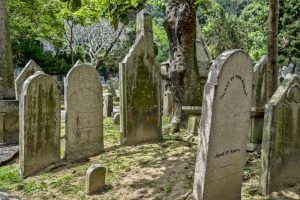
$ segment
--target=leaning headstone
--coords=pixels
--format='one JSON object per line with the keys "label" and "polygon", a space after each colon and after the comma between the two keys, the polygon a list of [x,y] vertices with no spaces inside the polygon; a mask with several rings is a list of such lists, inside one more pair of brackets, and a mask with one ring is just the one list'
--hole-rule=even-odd
{"label": "leaning headstone", "polygon": [[171,116],[173,108],[173,93],[169,91],[167,91],[164,93],[163,106],[163,115],[166,116]]}
{"label": "leaning headstone", "polygon": [[18,100],[21,94],[23,85],[27,78],[34,74],[35,72],[39,71],[43,72],[43,71],[34,60],[30,60],[26,65],[18,76],[15,80],[15,87],[16,99]]}
{"label": "leaning headstone", "polygon": [[107,93],[103,95],[104,97],[103,109],[103,113],[104,117],[110,117],[112,112],[113,112],[113,95],[111,93]]}
{"label": "leaning headstone", "polygon": [[296,75],[288,74],[271,99],[266,106],[262,150],[261,154],[262,156],[261,172],[260,189],[263,195],[267,195],[274,191],[278,191],[300,183],[300,128],[299,124],[300,118],[300,78]]}
{"label": "leaning headstone", "polygon": [[149,141],[162,141],[161,122],[161,87],[160,66],[155,57],[153,42],[152,19],[150,15],[147,11],[143,10],[137,16],[137,37],[135,42],[128,54],[120,65],[120,71],[121,109],[121,143],[127,145],[133,145]]}
{"label": "leaning headstone", "polygon": [[20,163],[20,172],[22,177],[27,177],[40,171],[52,164],[60,160],[60,115],[60,109],[61,105],[60,92],[57,82],[50,76],[40,72],[37,72],[25,81],[21,95],[20,102],[20,151],[19,155]]}
{"label": "leaning headstone", "polygon": [[95,164],[88,168],[87,172],[86,173],[86,190],[87,194],[92,194],[98,192],[99,192],[104,188],[105,184],[105,178],[106,170],[103,166],[99,164]]}
{"label": "leaning headstone", "polygon": [[241,191],[243,171],[246,157],[246,151],[247,137],[250,126],[250,115],[252,87],[252,79],[253,75],[251,59],[248,54],[240,50],[230,50],[224,52],[214,61],[209,74],[207,83],[205,86],[200,127],[199,142],[194,182],[193,195],[194,199],[199,200],[215,200],[219,199],[226,200],[237,200],[241,199]]}
{"label": "leaning headstone", "polygon": [[102,90],[98,73],[93,66],[86,64],[81,64],[73,67],[67,74],[65,86],[65,106],[66,114],[65,112],[66,128],[65,159],[70,162],[85,159],[98,154],[104,149],[103,140],[103,123]]}
{"label": "leaning headstone", "polygon": [[260,144],[261,144],[263,131],[264,113],[264,107],[267,102],[267,95],[265,85],[265,76],[267,64],[267,56],[264,55],[258,62],[254,67],[253,86],[252,104],[251,113],[251,127],[249,133],[249,142],[247,146],[247,151],[252,151],[256,149],[259,143]]}
{"label": "leaning headstone", "polygon": [[5,1],[6,0],[0,0],[0,54],[0,99],[14,99],[15,95],[14,88],[14,81],[13,77],[14,75],[12,59],[12,53],[9,34],[9,20],[7,16]]}

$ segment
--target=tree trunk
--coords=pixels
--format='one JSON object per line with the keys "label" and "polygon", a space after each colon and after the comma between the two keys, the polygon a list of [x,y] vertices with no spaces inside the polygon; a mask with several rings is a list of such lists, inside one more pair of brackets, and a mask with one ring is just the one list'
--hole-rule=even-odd
{"label": "tree trunk", "polygon": [[166,4],[166,18],[164,22],[164,26],[167,33],[170,47],[170,74],[171,86],[174,96],[174,103],[173,112],[171,118],[170,132],[177,132],[184,117],[182,110],[182,106],[200,106],[202,102],[200,76],[197,64],[196,51],[196,8],[194,5],[194,1],[190,0],[168,0]]}
{"label": "tree trunk", "polygon": [[278,32],[279,12],[279,0],[269,0],[269,34],[268,55],[268,64],[266,74],[266,90],[268,99],[269,101],[277,89],[278,79],[278,60],[277,62],[278,54]]}

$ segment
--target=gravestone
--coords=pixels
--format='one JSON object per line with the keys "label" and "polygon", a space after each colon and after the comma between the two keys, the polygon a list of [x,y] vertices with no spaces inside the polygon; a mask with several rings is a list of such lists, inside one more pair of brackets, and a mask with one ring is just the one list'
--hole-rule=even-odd
{"label": "gravestone", "polygon": [[0,53],[0,99],[14,99],[15,97],[14,87],[14,83],[13,74],[14,76],[12,58],[10,39],[9,34],[9,21],[7,15],[6,9],[5,0],[0,0]]}
{"label": "gravestone", "polygon": [[103,112],[104,117],[108,117],[112,116],[113,108],[113,95],[111,93],[107,93],[103,95],[104,97]]}
{"label": "gravestone", "polygon": [[160,66],[155,57],[153,41],[152,20],[151,16],[147,11],[143,10],[137,16],[137,34],[136,41],[123,61],[120,65],[120,74],[121,110],[121,143],[127,145],[133,145],[149,141],[162,141],[161,122],[161,87]]}
{"label": "gravestone", "polygon": [[116,113],[113,118],[113,124],[120,125],[120,113]]}
{"label": "gravestone", "polygon": [[93,66],[86,64],[81,64],[73,67],[67,74],[65,88],[65,104],[66,114],[65,112],[66,128],[65,159],[71,162],[88,158],[98,154],[104,149],[103,140],[103,123],[102,90],[98,73]]}
{"label": "gravestone", "polygon": [[251,113],[251,127],[249,133],[249,142],[247,146],[247,150],[251,151],[255,150],[262,140],[263,129],[264,117],[264,107],[267,102],[267,97],[265,85],[265,75],[267,64],[267,56],[264,55],[258,62],[254,67],[253,86],[252,104]]}
{"label": "gravestone", "polygon": [[163,115],[165,116],[169,116],[167,117],[171,116],[173,108],[173,93],[169,91],[166,91],[164,94],[163,109]]}
{"label": "gravestone", "polygon": [[229,50],[221,54],[214,62],[210,70],[207,82],[205,86],[200,125],[199,144],[198,148],[194,182],[193,195],[194,199],[199,200],[215,200],[219,199],[226,200],[241,200],[241,191],[243,171],[246,158],[246,146],[248,138],[248,132],[250,128],[250,113],[252,93],[252,79],[253,75],[251,59],[248,54],[240,50]]}
{"label": "gravestone", "polygon": [[15,89],[16,99],[18,100],[20,95],[21,95],[23,85],[27,78],[34,74],[35,72],[39,71],[43,72],[43,70],[38,66],[34,60],[30,60],[26,65],[18,76],[15,80]]}
{"label": "gravestone", "polygon": [[267,195],[274,191],[278,191],[300,183],[300,128],[299,124],[300,116],[300,78],[296,75],[288,74],[266,106],[262,150],[261,154],[262,156],[261,172],[260,189],[263,195]]}
{"label": "gravestone", "polygon": [[18,101],[15,100],[14,83],[14,72],[13,68],[11,47],[9,35],[9,27],[7,14],[6,9],[5,0],[0,0],[0,145],[4,145],[17,144],[18,142],[18,131],[19,127],[18,122],[19,117],[18,108]]}
{"label": "gravestone", "polygon": [[87,172],[86,173],[86,190],[87,194],[92,194],[98,192],[99,192],[104,188],[105,184],[105,180],[106,168],[99,164],[95,164],[88,168]]}
{"label": "gravestone", "polygon": [[200,126],[200,120],[202,109],[200,106],[182,106],[182,110],[184,114],[188,115],[188,126],[186,134],[189,136],[187,137],[193,137],[191,136],[196,135],[198,134],[198,130]]}
{"label": "gravestone", "polygon": [[27,177],[40,171],[52,164],[60,160],[60,115],[60,109],[61,105],[60,92],[57,82],[52,77],[41,72],[37,72],[25,81],[21,95],[20,102],[20,151],[19,155],[20,165],[20,172],[22,177]]}

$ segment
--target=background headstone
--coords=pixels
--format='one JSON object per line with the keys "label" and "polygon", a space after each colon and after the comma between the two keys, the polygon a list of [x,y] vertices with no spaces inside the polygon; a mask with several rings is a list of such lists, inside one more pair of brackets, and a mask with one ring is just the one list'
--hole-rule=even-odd
{"label": "background headstone", "polygon": [[34,60],[30,60],[26,65],[18,76],[15,80],[15,87],[16,99],[18,100],[20,95],[21,95],[23,85],[27,78],[34,74],[35,72],[39,71],[43,72],[43,71]]}
{"label": "background headstone", "polygon": [[249,133],[249,143],[247,147],[247,150],[252,151],[256,149],[257,144],[261,144],[263,131],[264,115],[264,107],[267,102],[267,98],[265,80],[265,75],[267,64],[267,56],[264,55],[258,62],[254,67],[253,86],[252,104],[251,113],[251,127]]}
{"label": "background headstone", "polygon": [[20,100],[20,151],[19,155],[20,163],[20,172],[23,177],[27,177],[35,173],[60,160],[60,115],[60,108],[61,106],[60,91],[57,83],[51,76],[38,72],[26,79],[23,88]]}
{"label": "background headstone", "polygon": [[110,117],[112,115],[113,109],[113,95],[111,93],[107,93],[103,95],[104,97],[103,109],[103,113],[104,117]]}
{"label": "background headstone", "polygon": [[13,69],[12,56],[10,40],[9,33],[9,21],[7,15],[6,9],[5,0],[0,0],[0,54],[0,99],[14,99],[15,97],[14,84],[14,73]]}
{"label": "background headstone", "polygon": [[261,154],[262,156],[261,172],[260,189],[262,194],[266,195],[274,191],[278,191],[300,183],[300,128],[299,124],[300,118],[300,78],[296,75],[288,74],[273,96],[270,101],[266,106],[262,150]]}
{"label": "background headstone", "polygon": [[104,188],[105,184],[105,179],[106,169],[102,165],[96,164],[88,168],[87,172],[86,173],[86,190],[87,194],[92,194],[100,191]]}
{"label": "background headstone", "polygon": [[241,199],[241,191],[243,171],[246,157],[246,146],[248,138],[248,132],[250,128],[250,116],[253,70],[252,61],[248,54],[240,50],[230,50],[224,52],[216,59],[211,68],[205,88],[200,125],[199,143],[197,157],[194,182],[193,195],[194,199],[199,200],[215,200],[219,199],[226,200]]}
{"label": "background headstone", "polygon": [[103,138],[103,124],[102,89],[98,73],[93,66],[86,64],[81,64],[73,67],[69,72],[66,79],[65,89],[66,131],[65,156],[68,161],[74,161],[88,158],[100,153],[104,149]]}
{"label": "background headstone", "polygon": [[167,91],[164,93],[163,106],[163,115],[166,116],[171,116],[173,108],[173,93],[169,91]]}
{"label": "background headstone", "polygon": [[121,111],[121,143],[127,145],[133,145],[148,141],[162,140],[161,123],[161,87],[160,66],[155,56],[153,41],[152,20],[151,16],[147,11],[143,10],[137,16],[137,35],[135,43],[131,48],[128,54],[120,65],[120,71]]}
{"label": "background headstone", "polygon": [[120,125],[120,113],[116,113],[113,118],[113,124]]}

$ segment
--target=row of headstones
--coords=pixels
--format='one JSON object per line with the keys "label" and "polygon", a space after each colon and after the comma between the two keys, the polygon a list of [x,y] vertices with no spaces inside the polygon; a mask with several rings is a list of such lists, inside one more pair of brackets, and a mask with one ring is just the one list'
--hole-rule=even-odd
{"label": "row of headstones", "polygon": [[[222,199],[226,200],[241,199],[241,192],[243,172],[246,158],[246,149],[248,138],[248,133],[251,123],[250,113],[252,105],[252,81],[253,75],[252,62],[248,54],[240,50],[231,50],[225,52],[216,59],[211,68],[207,82],[205,86],[201,120],[200,121],[199,140],[193,190],[193,198],[199,200]],[[273,191],[277,191],[300,182],[300,133],[299,121],[300,117],[300,78],[296,75],[288,74],[282,83],[266,106],[265,111],[262,152],[261,174],[259,187],[262,194],[267,195]]]}
{"label": "row of headstones", "polygon": [[[36,64],[31,64],[32,67],[31,76],[27,77],[24,74],[23,79],[16,79],[17,86],[22,85],[22,89],[16,87],[18,92],[22,91],[18,97],[20,101],[20,132],[19,136],[20,150],[20,170],[23,177],[29,176],[60,160],[61,138],[61,98],[59,86],[56,80],[49,75],[45,74]],[[66,79],[65,92],[65,107],[66,111],[65,122],[65,160],[72,162],[87,158],[95,155],[103,151],[103,132],[102,123],[103,119],[102,112],[102,90],[98,73],[92,65],[84,64],[77,64],[69,72]]]}

